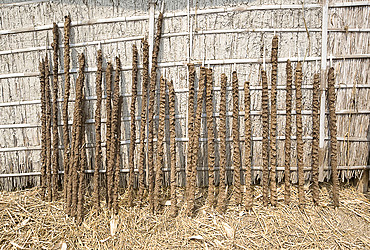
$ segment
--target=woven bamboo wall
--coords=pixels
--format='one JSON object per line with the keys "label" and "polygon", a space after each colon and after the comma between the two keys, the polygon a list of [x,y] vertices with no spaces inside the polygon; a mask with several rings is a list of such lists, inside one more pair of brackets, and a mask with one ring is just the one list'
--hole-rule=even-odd
{"label": "woven bamboo wall", "polygon": [[[311,115],[313,74],[320,72],[322,50],[323,4],[314,0],[305,2],[305,6],[295,5],[295,1],[275,0],[242,2],[238,0],[230,1],[220,0],[216,1],[190,1],[190,14],[187,1],[166,1],[164,25],[159,58],[159,71],[168,78],[174,80],[176,95],[176,109],[177,161],[179,185],[184,185],[185,179],[187,136],[187,102],[188,90],[186,64],[189,60],[197,64],[197,74],[203,61],[213,69],[214,77],[215,113],[219,113],[220,85],[220,73],[226,73],[228,77],[228,86],[231,87],[231,72],[237,69],[240,87],[244,86],[244,81],[250,81],[251,94],[253,148],[253,176],[258,181],[261,177],[262,156],[261,85],[259,78],[259,70],[264,53],[267,61],[270,57],[272,36],[276,33],[279,38],[279,50],[278,57],[282,59],[278,66],[278,139],[278,180],[283,178],[281,169],[284,165],[285,101],[285,59],[292,58],[294,68],[298,57],[305,60],[303,67],[303,102],[304,162],[307,171],[311,165],[312,120]],[[6,174],[23,173],[34,173],[40,171],[40,140],[41,136],[40,117],[40,95],[38,73],[38,62],[45,54],[45,45],[50,56],[52,36],[51,28],[39,28],[54,22],[63,23],[63,17],[69,13],[73,21],[83,22],[72,26],[71,35],[72,69],[73,73],[70,111],[72,115],[78,53],[84,52],[87,60],[85,91],[88,101],[86,135],[88,146],[88,169],[93,169],[94,155],[93,145],[95,141],[94,130],[96,50],[100,41],[105,64],[119,54],[123,67],[121,85],[123,100],[121,146],[123,169],[127,169],[130,132],[131,72],[131,47],[134,42],[140,49],[140,41],[149,31],[149,5],[147,1],[63,1],[39,1],[11,4],[0,0],[1,19],[0,24],[0,142],[0,189],[22,188],[39,184],[39,176],[6,177]],[[369,91],[370,51],[369,2],[356,2],[361,6],[349,7],[338,7],[338,1],[330,1],[328,12],[327,64],[332,63],[336,73],[339,153],[340,174],[343,180],[359,176],[368,165],[369,139]],[[227,136],[231,136],[232,89],[227,92]],[[207,185],[207,171],[198,171],[198,185]],[[328,156],[326,152],[322,181],[329,179]],[[294,137],[292,143],[292,169],[296,169],[296,142]],[[203,128],[200,155],[206,155],[206,134]],[[244,109],[240,113],[242,147],[244,138]],[[63,96],[63,75],[59,74],[59,97]],[[102,141],[105,142],[105,111],[103,107]],[[328,131],[326,122],[325,127],[325,150],[328,146]],[[60,48],[60,72],[63,68],[63,49]],[[240,90],[240,107],[244,106],[244,91]],[[206,156],[197,169],[206,170]],[[169,144],[166,144],[166,165],[169,158]],[[233,144],[230,137],[227,147],[231,153]],[[271,64],[267,63],[266,68],[270,79]],[[232,161],[229,154],[227,164],[232,168]],[[293,115],[293,134],[295,133],[295,115]],[[28,27],[38,27],[38,31],[30,31]],[[305,172],[306,179],[310,179],[310,171]],[[296,174],[292,172],[293,182],[297,181]],[[141,109],[140,96],[136,105]],[[216,155],[216,169],[219,159]],[[265,53],[260,49],[264,45]],[[137,118],[137,127],[141,124]]]}

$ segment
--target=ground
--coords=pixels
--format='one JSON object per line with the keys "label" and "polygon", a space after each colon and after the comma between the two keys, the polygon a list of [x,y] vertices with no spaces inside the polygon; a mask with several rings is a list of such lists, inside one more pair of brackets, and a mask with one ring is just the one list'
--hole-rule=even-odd
{"label": "ground", "polygon": [[306,192],[307,204],[304,209],[299,210],[294,187],[292,204],[288,206],[284,205],[283,198],[283,189],[278,188],[279,200],[277,207],[262,207],[261,187],[256,187],[255,194],[255,203],[251,211],[245,211],[243,207],[229,205],[226,214],[220,214],[212,209],[199,208],[194,218],[186,217],[181,209],[178,217],[172,219],[169,215],[169,207],[165,206],[158,214],[152,215],[146,206],[142,207],[127,208],[123,201],[118,216],[112,220],[103,203],[102,210],[98,216],[92,209],[86,213],[85,221],[79,226],[75,224],[71,218],[66,217],[63,207],[63,200],[50,203],[41,201],[38,188],[15,192],[0,192],[0,249],[146,249],[170,249],[174,248],[205,249],[253,249],[270,248],[301,249],[311,248],[330,249],[355,248],[370,249],[370,202],[363,194],[359,193],[352,187],[342,187],[340,193],[341,206],[335,209],[330,198],[330,185],[321,186],[320,206],[314,206],[310,200],[310,192]]}

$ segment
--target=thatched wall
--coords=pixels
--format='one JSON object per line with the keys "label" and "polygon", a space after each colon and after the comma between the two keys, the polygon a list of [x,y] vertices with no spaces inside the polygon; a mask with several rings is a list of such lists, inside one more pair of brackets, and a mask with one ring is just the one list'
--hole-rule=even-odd
{"label": "thatched wall", "polygon": [[[363,2],[354,7],[343,7],[334,0],[329,3],[327,19],[323,18],[323,4],[314,0],[305,2],[305,6],[292,4],[296,1],[272,0],[243,2],[238,0],[230,1],[220,0],[216,1],[190,1],[190,20],[188,16],[188,1],[166,1],[164,25],[159,58],[159,71],[168,78],[174,80],[176,95],[177,166],[179,170],[179,184],[183,186],[187,140],[187,98],[188,92],[186,64],[189,60],[199,66],[203,61],[213,69],[214,79],[215,113],[219,113],[220,85],[220,74],[226,72],[231,87],[231,71],[237,70],[240,84],[241,108],[244,100],[242,88],[246,80],[250,80],[251,94],[253,149],[253,175],[259,181],[262,167],[261,84],[259,80],[259,68],[264,53],[267,61],[270,57],[272,36],[276,33],[279,37],[278,93],[278,124],[277,129],[280,139],[277,144],[278,178],[283,179],[282,171],[284,165],[285,89],[286,80],[285,60],[291,58],[294,68],[298,55],[300,60],[305,56],[303,67],[303,117],[304,161],[305,167],[308,171],[311,165],[312,107],[312,92],[313,74],[320,72],[323,49],[327,50],[327,64],[332,63],[336,73],[339,155],[340,174],[343,179],[359,176],[368,165],[369,139],[370,89],[369,74],[370,68],[369,21],[370,3]],[[72,21],[71,39],[72,81],[70,111],[72,115],[78,53],[85,52],[87,66],[85,90],[89,106],[86,124],[88,148],[88,169],[93,169],[94,158],[93,147],[95,141],[94,128],[96,52],[100,41],[105,64],[119,54],[122,62],[121,92],[124,97],[123,104],[121,146],[123,168],[127,170],[130,132],[131,73],[132,43],[140,47],[140,41],[149,30],[149,1],[38,1],[13,4],[0,0],[1,19],[0,24],[0,122],[0,189],[20,188],[39,183],[39,177],[5,177],[5,174],[40,172],[40,148],[41,128],[40,95],[38,73],[38,62],[45,54],[46,45],[50,54],[52,38],[51,23],[58,22],[62,28],[63,16],[70,14]],[[228,126],[227,133],[231,137],[232,92],[230,88],[227,95]],[[327,46],[322,46],[322,36],[323,20],[327,20],[328,33]],[[326,152],[321,181],[329,178],[328,155]],[[296,142],[293,136],[292,145],[292,169],[296,169]],[[244,110],[240,110],[242,140],[244,140]],[[198,179],[200,185],[207,185],[207,179],[200,170]],[[59,74],[59,97],[63,96],[63,75]],[[105,143],[105,111],[103,107],[102,139]],[[327,153],[328,131],[326,120],[325,127],[325,149]],[[63,53],[61,48],[59,67],[63,70]],[[204,161],[198,168],[204,169],[207,157],[203,157]],[[270,78],[271,64],[267,63],[266,67]],[[168,161],[168,144],[166,144],[166,165]],[[293,115],[293,135],[295,132],[295,116]],[[297,182],[296,174],[292,173],[292,181]],[[232,144],[231,140],[227,145],[231,152]],[[310,179],[310,172],[306,171],[306,179]],[[202,131],[201,138],[206,138],[207,134]],[[35,27],[38,31],[30,31],[30,27]],[[264,43],[265,53],[260,49]],[[141,106],[140,97],[136,105]],[[141,87],[139,83],[138,91],[140,96]],[[137,128],[141,124],[137,118]],[[201,139],[204,147],[206,141]],[[228,155],[229,166],[231,161]]]}

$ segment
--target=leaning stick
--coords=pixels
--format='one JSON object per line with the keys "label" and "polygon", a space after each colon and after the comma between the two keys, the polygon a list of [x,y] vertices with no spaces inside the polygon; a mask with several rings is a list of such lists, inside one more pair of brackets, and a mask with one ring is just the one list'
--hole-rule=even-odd
{"label": "leaning stick", "polygon": [[319,74],[315,74],[314,76],[313,91],[312,117],[313,129],[312,133],[313,137],[312,146],[312,196],[314,204],[318,205],[319,199],[319,194],[318,171],[318,158],[319,136],[319,112],[320,92],[319,88],[320,82],[320,78]]}
{"label": "leaning stick", "polygon": [[147,110],[147,96],[149,80],[149,47],[148,43],[146,39],[142,40],[143,52],[143,59],[142,82],[142,105],[140,125],[140,140],[139,153],[140,155],[138,167],[139,173],[139,182],[138,197],[142,200],[145,186],[145,174],[144,170],[145,162],[145,145],[144,140],[145,142],[146,126],[147,118],[146,114]]}
{"label": "leaning stick", "polygon": [[199,140],[201,129],[201,116],[203,109],[203,101],[205,98],[205,92],[206,74],[206,70],[204,67],[200,67],[199,89],[197,97],[197,105],[195,109],[194,130],[192,138],[190,138],[190,144],[192,148],[191,150],[192,154],[191,164],[188,169],[187,182],[187,190],[189,190],[187,199],[187,203],[186,214],[192,216],[194,211],[194,207],[196,186],[197,164],[198,160],[197,153],[199,149]]}
{"label": "leaning stick", "polygon": [[332,172],[332,176],[333,188],[332,187],[333,194],[333,198],[334,206],[337,207],[339,206],[339,196],[338,189],[339,185],[337,169],[337,120],[335,112],[336,106],[336,95],[334,86],[335,82],[334,75],[334,67],[330,67],[328,74],[328,86],[329,108],[329,113],[330,121],[329,125],[330,133],[330,163]]}
{"label": "leaning stick", "polygon": [[251,159],[252,155],[251,144],[251,119],[250,114],[251,104],[250,95],[249,82],[247,81],[244,85],[244,93],[245,117],[244,119],[245,125],[245,177],[246,195],[245,202],[245,206],[247,210],[251,209],[253,205],[253,189],[251,173]]}
{"label": "leaning stick", "polygon": [[156,35],[153,49],[152,60],[151,72],[150,79],[150,86],[149,109],[148,116],[149,125],[148,148],[148,161],[149,183],[149,197],[150,211],[154,212],[154,174],[153,151],[153,123],[154,125],[153,119],[154,99],[156,82],[158,57],[159,52],[161,35],[163,18],[163,13],[160,13],[158,18],[156,30]]}
{"label": "leaning stick", "polygon": [[59,160],[59,146],[58,123],[58,67],[58,40],[59,38],[58,27],[56,23],[53,23],[53,41],[52,45],[53,51],[53,86],[52,90],[53,98],[53,106],[52,110],[53,114],[52,118],[53,124],[52,130],[53,132],[53,148],[52,169],[52,199],[56,201],[58,194],[57,195],[58,187],[58,182]]}
{"label": "leaning stick", "polygon": [[111,137],[112,115],[112,77],[113,67],[110,61],[107,65],[106,78],[106,183],[107,181],[106,190],[106,202],[109,209],[111,208],[112,200],[112,190],[113,183],[111,183],[112,176],[113,174],[110,168],[109,161],[110,163],[111,145]]}
{"label": "leaning stick", "polygon": [[118,198],[120,183],[121,162],[120,158],[121,154],[120,150],[121,126],[121,124],[122,104],[123,100],[121,95],[119,98],[118,109],[117,128],[116,149],[116,155],[115,153],[116,158],[115,162],[114,179],[113,208],[114,213],[117,214],[118,212]]}
{"label": "leaning stick", "polygon": [[[194,96],[195,90],[194,92],[195,76],[195,69],[194,64],[188,64],[188,69],[189,87],[188,108],[188,134],[189,142],[187,145],[187,176],[186,178],[190,177],[191,174],[193,170],[191,167],[192,157],[193,157],[192,150],[192,144],[190,143],[190,139],[193,138],[194,130],[194,116],[195,118],[194,109]],[[186,185],[186,197],[188,197],[189,188],[191,184],[187,182]]]}
{"label": "leaning stick", "polygon": [[277,77],[278,59],[278,37],[274,36],[272,43],[272,50],[271,59],[272,63],[271,82],[271,124],[270,139],[271,169],[270,183],[271,195],[271,205],[276,206],[277,200],[276,174],[277,160],[276,145],[277,133],[276,129],[277,125],[277,110],[276,101],[277,103],[276,94]]}
{"label": "leaning stick", "polygon": [[112,123],[110,151],[110,155],[108,167],[110,173],[109,178],[109,182],[111,185],[110,190],[111,200],[111,204],[108,204],[108,208],[117,208],[118,186],[116,182],[117,180],[119,185],[119,179],[115,178],[115,171],[119,170],[119,159],[116,154],[119,154],[120,142],[120,134],[119,134],[121,122],[119,118],[120,114],[119,110],[120,108],[120,93],[119,84],[120,80],[121,64],[120,59],[116,56],[116,68],[114,82],[113,96],[112,117]]}
{"label": "leaning stick", "polygon": [[102,144],[101,135],[101,116],[102,94],[102,51],[98,50],[97,62],[96,85],[96,92],[97,98],[95,114],[95,133],[96,137],[95,154],[95,161],[93,181],[94,185],[93,197],[95,210],[98,210],[100,207],[100,200],[99,175],[99,171],[102,166],[102,151],[101,142]]}
{"label": "leaning stick", "polygon": [[63,132],[64,154],[64,160],[63,158],[64,166],[64,197],[66,201],[70,195],[70,191],[68,188],[68,183],[70,179],[69,172],[69,168],[70,146],[69,132],[68,119],[68,104],[70,93],[70,76],[69,72],[70,68],[70,46],[69,42],[70,38],[70,29],[71,21],[70,16],[66,16],[64,24],[64,75],[65,79],[64,84],[64,92],[62,116],[63,116]]}
{"label": "leaning stick", "polygon": [[265,69],[261,71],[262,79],[262,124],[263,128],[262,141],[262,150],[263,170],[262,168],[263,174],[262,179],[263,185],[263,205],[267,207],[269,200],[268,194],[269,186],[268,179],[269,181],[269,168],[268,163],[269,165],[268,152],[268,137],[269,133],[268,128],[269,130],[268,111],[268,86],[266,73]]}
{"label": "leaning stick", "polygon": [[83,97],[84,77],[85,59],[84,54],[79,54],[79,70],[78,77],[76,83],[76,98],[73,117],[74,117],[72,128],[73,132],[72,143],[73,148],[72,149],[73,154],[72,156],[73,162],[71,166],[71,170],[72,194],[72,198],[70,210],[70,216],[75,217],[77,213],[78,193],[79,175],[78,175],[80,163],[80,148],[82,143],[83,127],[83,104],[84,102]]}
{"label": "leaning stick", "polygon": [[212,69],[207,69],[206,86],[206,102],[207,124],[207,140],[208,162],[209,181],[208,186],[208,203],[210,207],[215,206],[215,191],[214,176],[215,154],[214,149],[215,151],[214,142],[215,144],[214,138],[216,133],[216,129],[214,125],[213,112],[213,94],[212,90],[213,86],[213,74]]}
{"label": "leaning stick", "polygon": [[138,58],[138,52],[137,48],[135,44],[133,44],[132,75],[132,92],[130,112],[131,120],[130,138],[129,159],[129,172],[128,195],[128,202],[129,206],[133,207],[134,192],[133,194],[134,189],[133,184],[134,186],[134,167],[135,169],[134,160],[135,159],[136,129],[135,117],[136,111],[135,112],[136,103],[137,92]]}
{"label": "leaning stick", "polygon": [[162,182],[162,169],[164,160],[163,157],[163,149],[164,147],[163,142],[165,131],[165,112],[166,106],[165,108],[166,102],[166,80],[161,75],[159,90],[160,88],[159,109],[159,113],[158,138],[157,143],[158,141],[157,148],[156,166],[155,171],[155,178],[154,201],[154,207],[156,211],[158,211],[160,206],[160,190]]}
{"label": "leaning stick", "polygon": [[301,116],[302,108],[302,93],[301,89],[302,77],[302,66],[301,62],[298,62],[296,68],[295,78],[296,84],[296,111],[297,117],[296,115],[297,137],[297,144],[298,178],[298,193],[299,205],[300,207],[304,206],[304,182],[303,161],[303,142],[302,135],[303,137],[302,124],[302,114]]}
{"label": "leaning stick", "polygon": [[41,152],[41,179],[40,183],[41,189],[41,197],[44,201],[45,197],[46,191],[46,170],[47,154],[46,133],[46,100],[45,95],[46,97],[45,90],[45,64],[44,60],[41,61],[39,65],[40,75],[40,81],[41,103],[41,122],[42,126],[41,145],[42,143]]}
{"label": "leaning stick", "polygon": [[170,156],[171,168],[170,181],[171,195],[170,193],[171,199],[171,204],[170,213],[172,216],[176,216],[177,212],[177,206],[176,187],[177,189],[176,180],[177,173],[176,166],[176,142],[175,121],[175,94],[173,82],[172,80],[168,85],[169,91],[169,101],[170,131]]}
{"label": "leaning stick", "polygon": [[234,192],[236,205],[240,205],[242,200],[241,191],[240,168],[241,159],[240,152],[240,136],[239,127],[240,129],[239,122],[239,87],[237,73],[235,70],[232,74],[233,101],[233,117],[232,126],[233,130],[232,132],[233,136],[234,150],[233,154],[234,176]]}
{"label": "leaning stick", "polygon": [[50,87],[50,81],[49,74],[50,76],[49,65],[48,56],[46,56],[45,59],[45,87],[46,109],[46,142],[47,152],[46,161],[47,189],[47,201],[51,202],[52,200],[52,182],[51,167],[52,163],[51,158],[52,153],[51,150],[51,108]]}
{"label": "leaning stick", "polygon": [[289,204],[290,202],[290,177],[291,155],[291,120],[292,98],[292,68],[290,60],[287,61],[286,70],[287,74],[286,91],[286,117],[285,140],[285,166],[284,170],[285,186],[284,196],[285,204]]}
{"label": "leaning stick", "polygon": [[226,104],[227,76],[223,73],[221,76],[220,111],[220,122],[219,127],[220,145],[219,149],[220,159],[219,165],[220,171],[219,173],[220,177],[219,183],[218,202],[218,206],[217,208],[220,213],[224,212],[226,208],[226,191],[227,193],[226,186],[225,178],[226,168]]}

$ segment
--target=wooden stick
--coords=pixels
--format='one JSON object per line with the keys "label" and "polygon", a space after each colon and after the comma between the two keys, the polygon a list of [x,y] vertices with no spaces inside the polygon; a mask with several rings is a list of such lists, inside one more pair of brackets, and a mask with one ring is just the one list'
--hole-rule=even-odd
{"label": "wooden stick", "polygon": [[305,182],[304,178],[303,165],[303,142],[302,135],[303,137],[302,124],[302,117],[301,113],[302,107],[302,93],[301,89],[302,77],[302,65],[300,61],[297,63],[295,75],[296,93],[296,110],[297,116],[296,114],[297,138],[297,145],[298,179],[298,190],[299,206],[302,207],[305,205],[304,182]]}
{"label": "wooden stick", "polygon": [[319,194],[318,171],[318,163],[319,165],[318,158],[319,136],[319,116],[320,88],[319,90],[320,84],[320,78],[319,74],[315,74],[314,77],[313,87],[313,91],[312,114],[312,119],[313,129],[312,134],[313,138],[312,145],[312,197],[314,204],[318,205],[319,199]]}
{"label": "wooden stick", "polygon": [[336,95],[334,87],[335,82],[334,73],[334,69],[335,68],[331,67],[328,72],[328,88],[329,110],[329,114],[330,144],[330,162],[332,174],[332,178],[333,186],[332,190],[333,192],[333,201],[335,207],[339,207],[339,183],[337,169],[337,120],[335,112],[336,102]]}
{"label": "wooden stick", "polygon": [[47,186],[47,201],[51,202],[52,200],[52,182],[51,167],[52,163],[51,158],[52,153],[51,152],[51,108],[50,87],[50,80],[49,75],[50,77],[49,65],[48,56],[46,56],[45,59],[45,87],[46,109],[46,141],[47,153],[46,164]]}
{"label": "wooden stick", "polygon": [[251,102],[250,97],[249,82],[247,81],[244,85],[244,94],[245,116],[244,118],[245,126],[245,179],[246,192],[245,205],[246,209],[249,210],[252,208],[253,204],[253,185],[252,181],[251,172],[252,167],[251,160],[252,155],[253,155],[251,147],[251,124],[252,126],[250,114]]}
{"label": "wooden stick", "polygon": [[268,109],[268,86],[266,72],[267,71],[261,70],[262,80],[262,112],[263,110],[262,119],[263,132],[262,139],[262,150],[263,170],[263,174],[262,179],[263,177],[263,184],[262,182],[263,188],[263,205],[266,206],[268,205],[269,201],[268,193],[269,189],[269,182],[268,184],[269,176],[269,170],[268,147],[268,143],[269,145],[268,138],[269,133],[268,128],[269,128]]}
{"label": "wooden stick", "polygon": [[41,197],[44,201],[45,200],[46,188],[46,183],[47,181],[46,176],[46,172],[47,164],[46,166],[47,158],[47,153],[46,132],[46,101],[45,80],[45,62],[46,61],[42,60],[39,65],[40,75],[40,81],[41,103],[41,123],[42,129],[41,127],[42,132],[41,137],[41,179],[40,183],[41,189]]}
{"label": "wooden stick", "polygon": [[284,196],[285,204],[289,204],[290,202],[291,189],[290,188],[290,178],[291,156],[291,120],[292,98],[292,68],[290,60],[288,60],[286,67],[287,76],[286,89],[286,116],[285,139],[285,164],[284,171],[285,185]]}
{"label": "wooden stick", "polygon": [[[66,16],[64,24],[64,78],[65,76],[64,85],[64,93],[62,114],[63,118],[63,133],[64,155],[63,159],[64,165],[64,185],[63,183],[64,189],[64,197],[66,201],[70,199],[71,191],[68,187],[69,187],[68,181],[70,181],[69,170],[69,160],[71,152],[70,151],[70,140],[69,136],[68,115],[68,104],[70,93],[70,76],[69,72],[70,68],[70,27],[71,21],[70,16]],[[68,215],[68,209],[67,205],[65,210]]]}
{"label": "wooden stick", "polygon": [[176,180],[177,182],[176,176],[177,178],[176,159],[176,142],[175,119],[175,94],[173,82],[172,80],[169,84],[167,83],[169,90],[169,104],[170,126],[170,148],[171,170],[170,178],[171,196],[171,208],[170,212],[171,216],[175,217],[177,214],[177,200],[176,191],[177,185]]}
{"label": "wooden stick", "polygon": [[143,53],[143,59],[142,82],[142,90],[141,88],[142,96],[142,108],[141,112],[140,131],[140,144],[139,148],[140,156],[138,167],[139,173],[139,185],[138,196],[142,201],[145,187],[145,174],[144,170],[145,162],[145,143],[144,143],[147,125],[147,116],[146,116],[148,100],[147,96],[149,81],[149,46],[146,39],[142,41]]}
{"label": "wooden stick", "polygon": [[160,191],[162,184],[162,168],[164,164],[163,153],[163,149],[164,147],[163,142],[165,131],[165,120],[166,98],[166,81],[162,75],[160,81],[160,87],[159,108],[158,135],[156,154],[157,155],[156,159],[155,176],[154,202],[155,211],[158,211],[160,207]]}
{"label": "wooden stick", "polygon": [[240,170],[241,166],[240,143],[240,134],[239,129],[240,131],[239,118],[239,89],[237,73],[235,70],[232,74],[233,97],[233,118],[232,123],[233,147],[234,151],[233,154],[234,176],[234,193],[235,197],[236,205],[240,205],[242,199],[241,193],[241,189]]}
{"label": "wooden stick", "polygon": [[220,160],[219,164],[220,172],[219,190],[218,195],[218,205],[217,210],[221,213],[225,212],[226,206],[226,197],[227,199],[225,178],[226,170],[226,96],[227,80],[227,76],[223,73],[221,76],[221,80],[220,113],[220,123],[219,127],[220,139],[220,145],[219,150]]}
{"label": "wooden stick", "polygon": [[129,206],[133,207],[134,191],[134,181],[135,175],[134,171],[135,167],[134,160],[135,162],[136,129],[136,122],[135,117],[136,113],[135,109],[136,109],[137,84],[138,74],[138,67],[137,69],[138,61],[138,52],[137,48],[134,43],[132,47],[133,54],[132,69],[133,67],[132,74],[132,92],[130,112],[131,120],[130,126],[131,126],[130,132],[130,136],[129,159],[129,172],[128,195],[128,202]]}
{"label": "wooden stick", "polygon": [[53,49],[53,86],[52,90],[53,98],[52,117],[53,125],[52,129],[53,133],[53,140],[52,171],[53,172],[52,177],[52,199],[55,200],[58,198],[58,186],[59,156],[59,144],[58,121],[58,106],[57,102],[58,96],[58,40],[59,38],[58,27],[55,22],[53,25],[53,41],[52,45]]}
{"label": "wooden stick", "polygon": [[278,37],[274,36],[272,43],[271,62],[272,60],[271,84],[271,122],[270,127],[271,125],[270,136],[270,147],[271,161],[270,165],[271,169],[270,183],[271,197],[271,205],[276,206],[277,201],[276,172],[277,163],[276,142],[276,138],[277,134],[276,130],[277,124],[277,107],[276,103],[277,101],[276,97],[277,93],[276,91],[277,79],[278,57],[277,58],[278,52]]}
{"label": "wooden stick", "polygon": [[98,70],[96,76],[96,92],[97,98],[95,114],[95,133],[96,137],[95,148],[95,161],[93,181],[94,185],[93,197],[95,210],[99,210],[100,206],[100,194],[99,175],[99,171],[102,167],[102,151],[101,142],[102,144],[101,135],[101,116],[102,94],[102,51],[98,50],[97,60]]}
{"label": "wooden stick", "polygon": [[215,164],[215,149],[214,145],[215,141],[216,128],[215,121],[213,115],[213,91],[212,93],[213,85],[213,74],[212,69],[207,69],[206,86],[206,101],[207,123],[207,143],[208,161],[207,159],[208,165],[209,178],[208,189],[208,197],[207,201],[209,206],[211,207],[215,206],[215,201],[216,203],[215,196],[215,177],[214,179],[215,174],[214,170]]}
{"label": "wooden stick", "polygon": [[112,166],[109,164],[110,160],[111,150],[112,128],[111,130],[112,124],[112,77],[113,67],[110,61],[107,65],[106,80],[106,172],[106,183],[107,181],[106,188],[106,202],[109,210],[111,209],[112,199],[112,189],[113,185],[112,181],[113,177],[112,169],[110,167]]}

